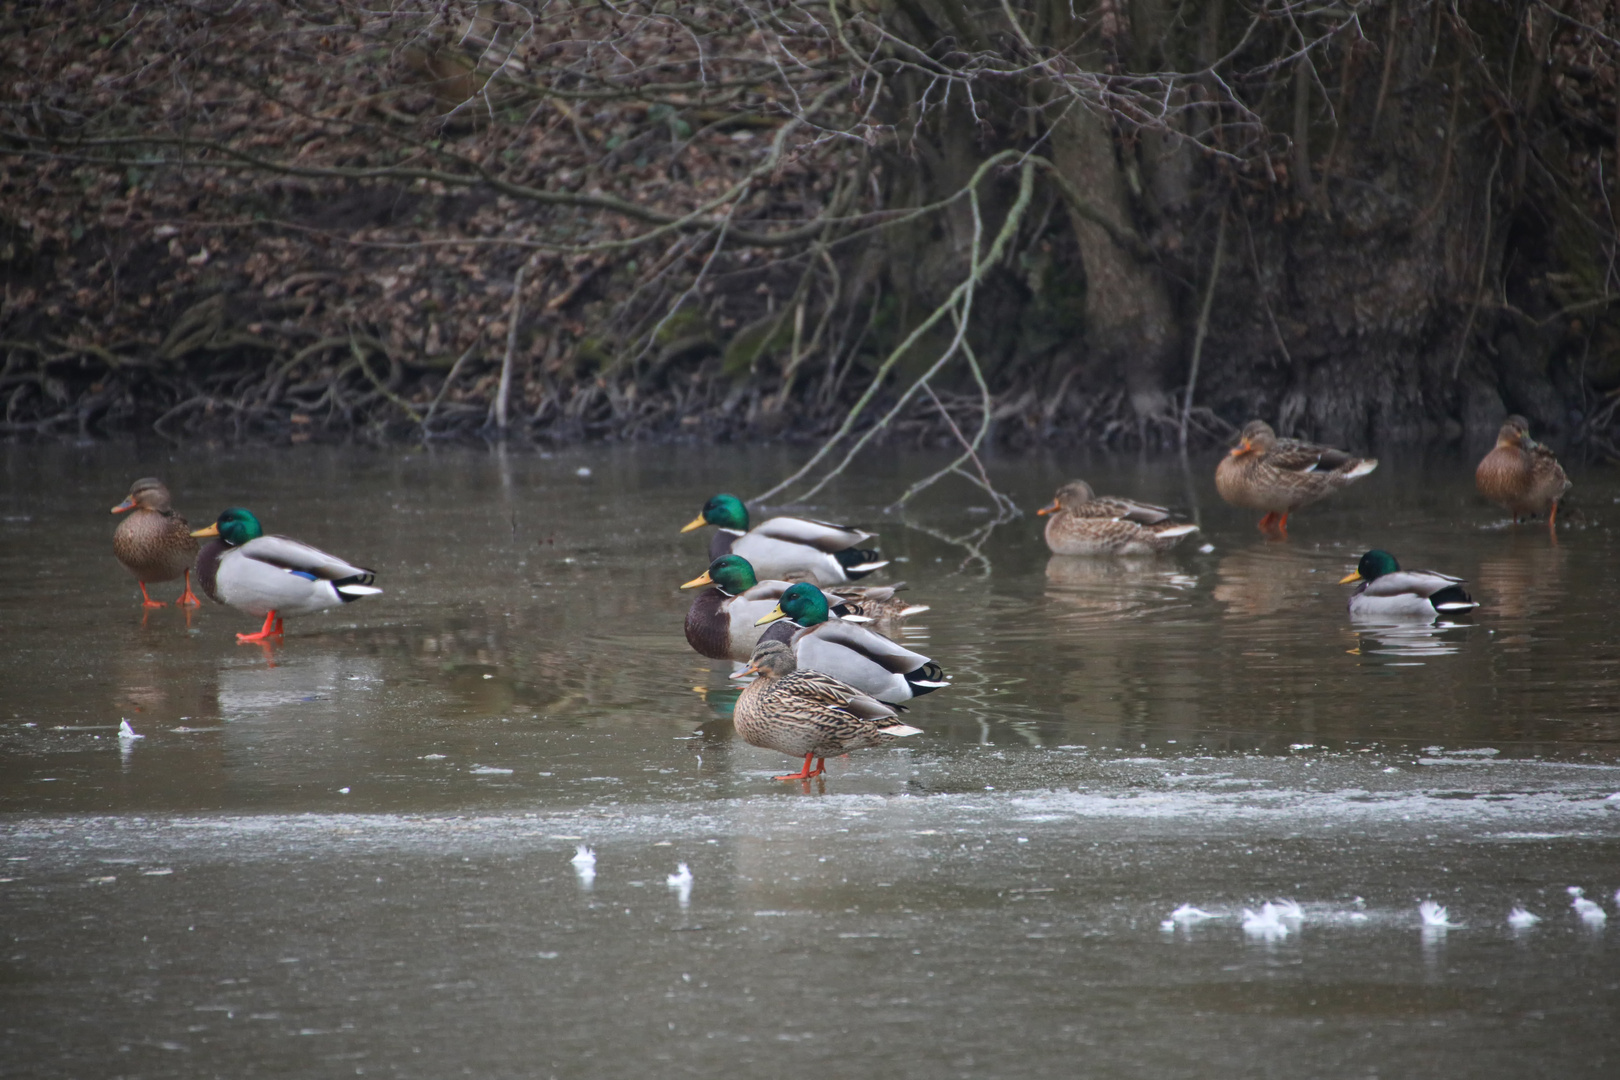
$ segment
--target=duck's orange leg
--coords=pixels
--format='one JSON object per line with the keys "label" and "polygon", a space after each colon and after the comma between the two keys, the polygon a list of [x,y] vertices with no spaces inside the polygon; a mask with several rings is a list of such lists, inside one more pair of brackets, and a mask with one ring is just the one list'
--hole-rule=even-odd
{"label": "duck's orange leg", "polygon": [[184,580],[184,590],[181,596],[175,602],[177,606],[200,606],[200,600],[193,592],[190,586],[189,579],[189,569],[185,571]]}
{"label": "duck's orange leg", "polygon": [[818,768],[815,773],[810,770],[811,761],[815,757],[814,752],[806,753],[803,765],[800,772],[793,774],[780,775],[773,778],[779,780],[806,780],[825,770]]}
{"label": "duck's orange leg", "polygon": [[1285,511],[1280,516],[1277,526],[1278,531],[1282,538],[1286,539],[1288,535],[1287,530],[1287,523],[1289,512]]}
{"label": "duck's orange leg", "polygon": [[283,629],[281,620],[273,610],[268,612],[263,626],[259,632],[252,634],[237,634],[238,643],[263,641],[272,636],[281,634]]}
{"label": "duck's orange leg", "polygon": [[152,600],[148,594],[144,582],[138,582],[141,591],[143,596],[143,607],[148,608],[166,606],[165,602]]}
{"label": "duck's orange leg", "polygon": [[1269,532],[1275,526],[1278,515],[1274,512],[1268,511],[1259,522],[1257,528],[1263,532]]}

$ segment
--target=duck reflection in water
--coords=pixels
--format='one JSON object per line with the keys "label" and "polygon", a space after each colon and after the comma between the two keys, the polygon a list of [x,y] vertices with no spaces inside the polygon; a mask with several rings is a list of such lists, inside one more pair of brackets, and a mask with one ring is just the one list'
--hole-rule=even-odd
{"label": "duck reflection in water", "polygon": [[1104,615],[1130,614],[1161,606],[1194,588],[1197,580],[1166,565],[1166,561],[1150,556],[1121,556],[1104,559],[1081,555],[1052,555],[1046,566],[1047,598],[1087,614]]}
{"label": "duck reflection in water", "polygon": [[1272,616],[1291,609],[1312,607],[1320,603],[1319,586],[1328,583],[1319,581],[1309,572],[1315,568],[1306,556],[1292,548],[1270,546],[1234,552],[1222,558],[1217,567],[1218,581],[1211,594],[1226,607],[1226,615],[1231,618]]}
{"label": "duck reflection in water", "polygon": [[1559,611],[1565,604],[1565,591],[1563,581],[1566,553],[1564,549],[1536,542],[1533,536],[1518,534],[1507,538],[1506,550],[1481,560],[1478,575],[1481,593],[1490,601],[1490,614],[1507,618],[1521,618]]}

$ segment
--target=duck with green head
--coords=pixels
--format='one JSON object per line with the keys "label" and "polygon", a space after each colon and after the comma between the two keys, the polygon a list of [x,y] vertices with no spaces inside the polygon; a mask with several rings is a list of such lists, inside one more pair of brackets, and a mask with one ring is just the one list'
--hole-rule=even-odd
{"label": "duck with green head", "polygon": [[761,642],[751,657],[750,665],[733,677],[757,676],[740,694],[733,714],[737,732],[749,744],[804,758],[800,773],[777,776],[778,780],[805,780],[825,772],[825,757],[887,744],[922,731],[900,721],[894,708],[829,675],[801,667],[790,648],[780,641]]}
{"label": "duck with green head", "polygon": [[1393,554],[1380,549],[1372,549],[1361,557],[1356,571],[1341,579],[1340,584],[1361,583],[1350,597],[1348,606],[1352,618],[1420,618],[1431,622],[1443,615],[1461,614],[1479,606],[1463,588],[1464,579],[1428,570],[1402,570]]}
{"label": "duck with green head", "polygon": [[793,517],[773,517],[750,530],[748,512],[742,500],[731,494],[718,494],[707,500],[700,514],[680,531],[689,532],[711,524],[719,527],[710,544],[710,560],[731,552],[747,559],[763,579],[801,579],[825,586],[841,584],[858,579],[888,564],[876,551],[858,547],[875,535],[846,526]]}
{"label": "duck with green head", "polygon": [[762,635],[760,641],[781,640],[791,646],[801,667],[831,675],[884,702],[899,703],[948,685],[940,666],[924,655],[915,652],[862,625],[835,617],[821,591],[804,582],[789,587],[773,610],[760,619],[761,625],[788,619],[796,628],[781,624]]}
{"label": "duck with green head", "polygon": [[[792,583],[780,580],[758,580],[751,564],[739,555],[727,554],[715,559],[704,574],[679,586],[682,590],[710,586],[695,598],[684,621],[687,640],[698,653],[714,659],[748,660],[762,632],[757,620],[772,611]],[[885,587],[845,586],[822,590],[831,610],[840,617],[854,622],[903,617],[929,610],[926,605],[910,605],[894,596],[903,583]]]}
{"label": "duck with green head", "polygon": [[199,581],[211,599],[266,618],[258,633],[236,635],[239,641],[260,641],[283,632],[283,616],[308,614],[382,592],[373,586],[374,572],[288,537],[265,534],[258,519],[246,509],[230,508],[221,513],[215,523],[190,535],[200,538],[212,538],[198,556]]}

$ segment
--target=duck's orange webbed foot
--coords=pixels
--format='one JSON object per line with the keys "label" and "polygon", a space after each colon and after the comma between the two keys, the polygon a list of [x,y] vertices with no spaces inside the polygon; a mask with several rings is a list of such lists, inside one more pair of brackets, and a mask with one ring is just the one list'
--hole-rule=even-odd
{"label": "duck's orange webbed foot", "polygon": [[810,771],[811,761],[816,755],[812,752],[806,754],[803,765],[800,772],[793,774],[780,775],[773,778],[777,780],[807,780],[825,770],[819,767],[815,772]]}
{"label": "duck's orange webbed foot", "polygon": [[283,623],[274,610],[267,614],[263,627],[259,631],[252,634],[237,634],[238,643],[257,642],[264,641],[270,637],[280,635],[283,631]]}
{"label": "duck's orange webbed foot", "polygon": [[138,582],[143,598],[143,607],[150,608],[166,606],[166,602],[153,600],[148,594],[144,582]]}
{"label": "duck's orange webbed foot", "polygon": [[189,580],[189,570],[186,570],[184,580],[184,590],[180,597],[174,602],[178,606],[189,606],[196,607],[200,606],[200,600],[192,591]]}

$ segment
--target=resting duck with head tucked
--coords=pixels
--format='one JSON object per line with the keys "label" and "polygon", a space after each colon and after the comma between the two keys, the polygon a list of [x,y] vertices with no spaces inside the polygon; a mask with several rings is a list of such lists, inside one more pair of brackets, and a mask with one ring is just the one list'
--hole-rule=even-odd
{"label": "resting duck with head tucked", "polygon": [[712,524],[720,527],[710,543],[710,560],[729,553],[741,556],[751,563],[756,574],[766,579],[800,579],[827,586],[854,581],[888,564],[876,551],[858,547],[875,535],[849,527],[794,517],[773,517],[750,530],[748,511],[741,500],[730,494],[718,494],[709,499],[698,516],[680,531],[687,532]]}
{"label": "resting duck with head tucked", "polygon": [[1345,451],[1291,439],[1279,439],[1265,421],[1251,420],[1242,430],[1239,444],[1221,459],[1216,471],[1216,486],[1223,499],[1234,506],[1267,512],[1258,525],[1263,532],[1275,529],[1286,537],[1288,516],[1293,510],[1316,501],[1374,471],[1378,460],[1354,457]]}
{"label": "resting duck with head tucked", "polygon": [[152,600],[146,590],[146,584],[168,581],[184,576],[185,582],[183,592],[175,604],[197,606],[201,603],[190,588],[189,573],[198,553],[198,543],[191,535],[187,521],[172,509],[170,493],[159,479],[148,477],[134,481],[125,499],[111,510],[115,514],[129,514],[116,528],[113,539],[114,556],[137,578],[145,607],[164,606],[164,602]]}
{"label": "resting duck with head tucked", "polygon": [[[684,624],[688,643],[700,654],[715,659],[748,660],[763,631],[758,620],[772,611],[793,583],[779,580],[759,581],[747,559],[729,553],[714,560],[704,574],[680,586],[681,590],[708,587],[693,600]],[[842,586],[821,591],[833,613],[846,620],[861,621],[898,618],[929,610],[926,605],[908,605],[893,596],[900,585],[885,587]]]}
{"label": "resting duck with head tucked", "polygon": [[1471,610],[1479,606],[1463,588],[1464,579],[1428,570],[1402,570],[1394,556],[1386,551],[1374,548],[1361,557],[1356,571],[1341,579],[1340,584],[1361,583],[1350,597],[1348,607],[1352,618],[1416,617],[1431,621],[1443,614],[1457,614]]}
{"label": "resting duck with head tucked", "polygon": [[824,757],[889,743],[921,731],[899,721],[896,709],[825,673],[800,667],[792,649],[780,641],[761,641],[752,656],[750,665],[734,677],[757,676],[740,694],[733,713],[736,730],[751,745],[804,757],[801,772],[775,777],[780,780],[807,779],[825,772]]}
{"label": "resting duck with head tucked", "polygon": [[871,629],[834,617],[822,591],[807,583],[798,583],[788,588],[772,611],[758,621],[763,624],[789,619],[797,628],[786,623],[763,634],[760,640],[781,640],[790,645],[802,666],[833,676],[885,702],[902,702],[948,685],[939,666],[928,657],[905,648]]}
{"label": "resting duck with head tucked", "polygon": [[1481,460],[1476,470],[1476,485],[1481,494],[1508,511],[1516,522],[1522,517],[1546,512],[1550,532],[1554,529],[1558,504],[1572,485],[1552,451],[1528,435],[1528,422],[1522,416],[1510,415],[1501,427],[1495,447]]}
{"label": "resting duck with head tucked", "polygon": [[1197,525],[1172,521],[1168,509],[1123,498],[1097,496],[1086,482],[1075,479],[1057,490],[1053,503],[1036,511],[1039,516],[1050,516],[1045,528],[1045,539],[1051,551],[1057,555],[1144,554],[1167,550],[1183,537],[1199,530]]}
{"label": "resting duck with head tucked", "polygon": [[238,642],[261,641],[283,632],[283,616],[308,614],[383,592],[372,586],[374,572],[293,539],[277,535],[265,535],[257,518],[244,508],[224,510],[215,523],[191,535],[212,538],[198,556],[199,581],[211,599],[266,618],[261,630],[253,634],[237,634]]}

